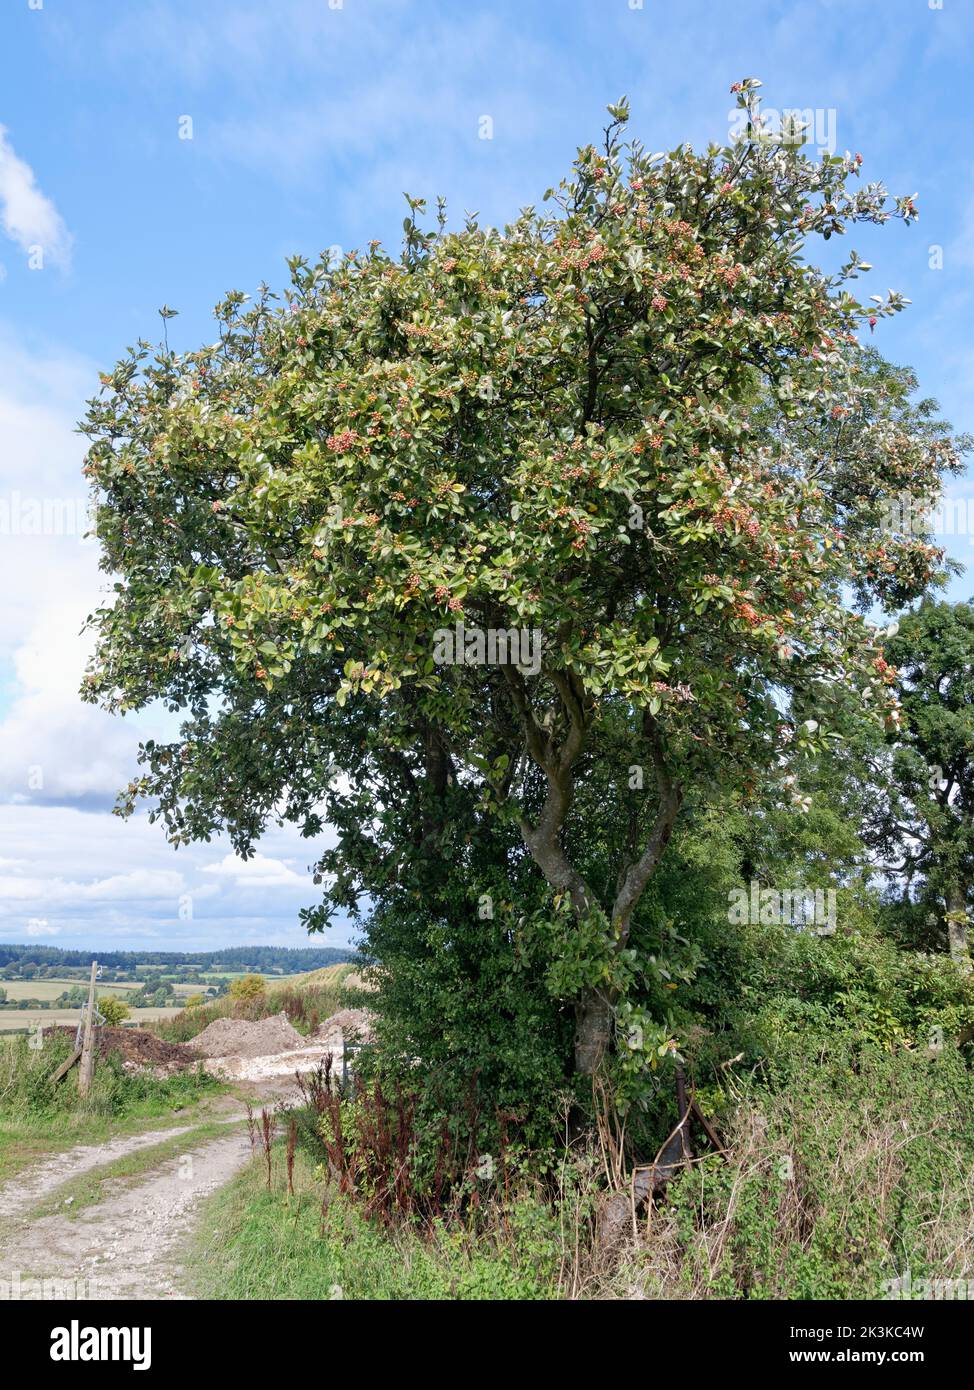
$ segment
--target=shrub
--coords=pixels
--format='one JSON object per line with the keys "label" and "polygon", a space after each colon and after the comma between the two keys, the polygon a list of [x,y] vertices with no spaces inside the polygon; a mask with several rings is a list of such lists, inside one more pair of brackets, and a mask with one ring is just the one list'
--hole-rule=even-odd
{"label": "shrub", "polygon": [[530,1300],[557,1298],[563,1277],[571,1278],[574,1254],[571,1234],[550,1207],[526,1191],[506,1207],[494,1205],[476,1233],[435,1220],[425,1231],[410,1225],[381,1226],[348,1201],[333,1194],[322,1206],[322,1176],[299,1149],[294,1174],[295,1196],[286,1204],[287,1180],[284,1164],[276,1164],[273,1190],[266,1191],[266,1171],[256,1160],[208,1203],[198,1258],[192,1261],[198,1296],[223,1299]]}
{"label": "shrub", "polygon": [[102,1016],[106,1025],[111,1027],[118,1026],[122,1021],[130,1016],[129,1006],[122,1000],[114,996],[104,996],[98,1000],[98,1009]]}
{"label": "shrub", "polygon": [[235,1001],[253,1001],[262,997],[266,992],[266,982],[263,976],[256,974],[249,974],[231,982],[229,991],[230,997]]}
{"label": "shrub", "polygon": [[188,1042],[217,1018],[240,1017],[256,1021],[283,1011],[296,1030],[307,1036],[343,1005],[346,993],[337,977],[327,982],[316,982],[302,986],[288,985],[256,994],[249,998],[235,999],[228,994],[208,1003],[192,1004],[188,1001],[181,1012],[169,1019],[156,1020],[152,1025],[152,1032],[170,1042]]}
{"label": "shrub", "polygon": [[956,1047],[929,1056],[901,1047],[891,1052],[873,1043],[853,1047],[846,1038],[831,1045],[811,1036],[793,1038],[773,1091],[759,1077],[732,1084],[739,1099],[724,1127],[730,1161],[710,1156],[672,1184],[665,1207],[654,1214],[651,1235],[636,1260],[642,1289],[651,1297],[710,1297],[763,1299],[875,1299],[883,1296],[883,1284],[910,1271],[914,1277],[968,1277],[974,1248],[974,1080]]}

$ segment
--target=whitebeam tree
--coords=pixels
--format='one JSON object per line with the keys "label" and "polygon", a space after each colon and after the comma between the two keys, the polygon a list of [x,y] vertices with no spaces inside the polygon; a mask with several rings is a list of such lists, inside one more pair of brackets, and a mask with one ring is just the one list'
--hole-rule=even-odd
{"label": "whitebeam tree", "polygon": [[[517,826],[559,923],[577,1015],[576,1069],[589,1074],[603,1063],[632,974],[629,928],[691,786],[740,785],[825,728],[789,726],[789,695],[826,702],[834,684],[875,689],[877,718],[896,717],[882,654],[846,595],[895,604],[922,590],[942,559],[924,538],[884,530],[882,500],[889,493],[931,494],[958,459],[947,432],[914,429],[906,390],[859,345],[858,333],[903,305],[896,294],[868,309],[850,291],[863,266],[855,254],[832,276],[805,259],[809,239],[916,213],[912,202],[860,181],[860,156],[810,158],[798,139],[763,132],[751,79],[737,86],[745,130],[729,147],[654,155],[624,138],[626,104],[613,108],[602,145],[581,149],[569,179],[500,233],[479,228],[420,230],[421,202],[411,200],[402,256],[391,259],[377,243],[335,265],[294,260],[286,298],[230,296],[218,309],[219,341],[185,355],[141,343],[105,378],[85,422],[104,568],[115,578],[112,600],[93,616],[99,646],[84,691],[118,711],[161,698],[185,716],[178,741],[143,749],[144,771],[121,798],[124,811],[146,797],[178,842],[226,827],[245,854],[269,816],[293,822],[314,837],[330,822],[338,836],[317,867],[331,879],[320,914],[409,875],[419,890],[463,869],[470,836]],[[623,822],[628,828],[608,896],[587,884],[565,845]],[[459,621],[494,658],[515,630],[537,646],[538,661],[444,661],[435,646]],[[577,826],[575,790],[586,777],[614,789],[588,824]]]}

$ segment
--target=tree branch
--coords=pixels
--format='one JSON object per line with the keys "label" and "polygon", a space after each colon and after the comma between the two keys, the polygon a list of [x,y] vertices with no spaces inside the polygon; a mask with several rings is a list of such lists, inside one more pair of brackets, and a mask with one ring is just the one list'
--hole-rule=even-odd
{"label": "tree branch", "polygon": [[659,729],[654,718],[647,709],[644,713],[643,731],[648,741],[653,760],[659,796],[658,810],[648,842],[640,857],[628,870],[613,906],[612,919],[619,930],[623,941],[627,938],[632,912],[646,885],[662,858],[684,798],[684,788],[673,779],[666,761]]}

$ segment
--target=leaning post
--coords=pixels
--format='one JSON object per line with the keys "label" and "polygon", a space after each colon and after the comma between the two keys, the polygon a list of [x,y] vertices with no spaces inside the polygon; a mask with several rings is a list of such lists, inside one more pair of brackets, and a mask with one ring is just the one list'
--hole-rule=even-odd
{"label": "leaning post", "polygon": [[89,1094],[93,1078],[94,1064],[93,1042],[94,1038],[95,997],[97,968],[97,962],[93,960],[91,968],[87,1008],[78,1079],[79,1096],[85,1097]]}

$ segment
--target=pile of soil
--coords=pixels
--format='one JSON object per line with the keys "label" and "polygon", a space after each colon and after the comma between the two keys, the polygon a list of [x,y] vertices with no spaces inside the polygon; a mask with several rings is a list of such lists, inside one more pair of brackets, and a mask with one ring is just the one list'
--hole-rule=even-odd
{"label": "pile of soil", "polygon": [[[183,1044],[170,1043],[141,1028],[100,1027],[95,1029],[95,1043],[98,1055],[104,1057],[114,1054],[121,1055],[122,1065],[128,1070],[149,1068],[164,1074],[196,1066],[198,1059],[191,1048]],[[73,1043],[77,1028],[59,1026],[57,1031],[70,1035]]]}
{"label": "pile of soil", "polygon": [[216,1058],[234,1056],[247,1058],[274,1055],[306,1047],[306,1041],[292,1026],[283,1012],[255,1022],[240,1019],[222,1018],[215,1020],[186,1045],[197,1057]]}
{"label": "pile of soil", "polygon": [[318,1028],[308,1041],[317,1044],[340,1048],[344,1042],[353,1043],[370,1043],[373,1039],[373,1015],[369,1010],[352,1008],[339,1011],[321,1023]]}

